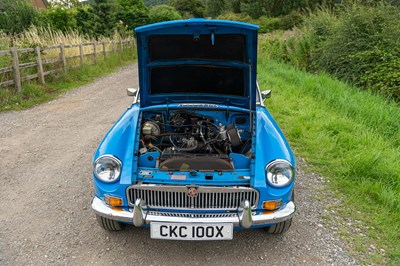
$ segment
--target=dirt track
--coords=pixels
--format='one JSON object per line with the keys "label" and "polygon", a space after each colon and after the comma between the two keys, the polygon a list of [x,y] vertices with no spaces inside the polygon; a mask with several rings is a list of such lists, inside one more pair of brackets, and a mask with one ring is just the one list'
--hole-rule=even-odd
{"label": "dirt track", "polygon": [[201,265],[205,263],[223,265],[329,265],[344,265],[357,263],[345,252],[343,243],[328,229],[324,226],[320,216],[324,212],[320,202],[316,200],[314,196],[321,184],[315,176],[306,177],[300,169],[297,176],[296,200],[299,206],[291,230],[283,236],[266,235],[263,230],[239,231],[235,232],[233,241],[217,242],[184,242],[151,240],[149,230],[130,227],[122,233],[110,233],[103,230],[98,226],[90,206],[93,190],[91,170],[91,160],[93,152],[103,136],[128,106],[133,98],[126,97],[125,88],[137,86],[137,74],[136,65],[131,65],[110,76],[99,79],[93,84],[73,90],[56,100],[25,111],[0,113],[0,178],[1,182],[0,205],[0,265],[25,265],[60,264],[77,265],[98,264],[135,265],[139,264],[154,265]]}

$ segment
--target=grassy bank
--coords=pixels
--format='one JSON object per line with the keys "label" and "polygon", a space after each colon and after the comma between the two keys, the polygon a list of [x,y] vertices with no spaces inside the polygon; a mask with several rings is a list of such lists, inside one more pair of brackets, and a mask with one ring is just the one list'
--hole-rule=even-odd
{"label": "grassy bank", "polygon": [[30,107],[34,105],[54,99],[63,92],[91,82],[96,78],[106,75],[115,71],[117,68],[131,63],[135,60],[136,52],[131,49],[127,50],[124,50],[122,54],[118,53],[112,53],[108,54],[106,59],[98,59],[96,64],[89,64],[85,65],[81,68],[77,68],[69,69],[66,76],[52,77],[47,83],[47,76],[45,85],[40,85],[35,82],[28,83],[24,81],[21,93],[15,93],[14,88],[0,88],[0,111],[11,110],[17,110]]}
{"label": "grassy bank", "polygon": [[371,244],[378,246],[378,250],[384,249],[385,254],[373,252],[366,257],[371,262],[382,262],[385,255],[395,264],[400,261],[400,106],[364,91],[360,91],[325,75],[313,75],[295,69],[287,65],[273,62],[267,59],[261,54],[259,62],[259,82],[262,89],[273,89],[273,97],[265,103],[284,131],[297,156],[305,158],[311,166],[310,170],[329,177],[333,188],[339,191],[343,198],[346,208],[335,210],[342,215],[347,215],[352,219],[360,219],[368,228],[365,240],[361,234],[350,234],[348,237],[359,253],[368,253]]}

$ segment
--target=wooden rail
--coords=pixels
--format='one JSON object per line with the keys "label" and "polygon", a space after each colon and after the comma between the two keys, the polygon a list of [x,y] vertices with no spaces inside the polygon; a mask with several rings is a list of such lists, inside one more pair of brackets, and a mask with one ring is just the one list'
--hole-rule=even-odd
{"label": "wooden rail", "polygon": [[[74,65],[70,64],[71,59],[79,59],[79,66],[82,67],[85,63],[85,57],[90,57],[93,59],[93,63],[96,64],[98,56],[106,58],[108,53],[113,52],[117,52],[122,53],[124,49],[132,49],[135,47],[135,43],[133,39],[129,39],[123,40],[121,39],[117,41],[96,42],[76,44],[62,44],[53,46],[41,47],[18,49],[13,47],[9,50],[0,50],[0,56],[11,56],[12,60],[12,65],[6,67],[0,68],[0,73],[12,73],[12,79],[8,80],[0,80],[0,88],[14,85],[16,91],[21,93],[22,85],[22,81],[37,79],[40,84],[45,84],[45,76],[59,73],[66,74],[69,67],[74,67]],[[20,53],[34,53],[36,60],[35,62],[20,63]],[[59,57],[43,60],[44,51],[59,50]],[[36,67],[36,73],[27,75],[21,75],[21,70]],[[79,54],[72,56],[66,56],[67,49],[71,49],[72,48],[79,48]],[[51,70],[45,71],[45,65],[52,64],[58,64],[61,63],[61,67],[56,68],[53,65]],[[84,47],[89,46],[93,49],[91,53],[84,53]],[[111,45],[111,50],[107,50],[107,45]]]}

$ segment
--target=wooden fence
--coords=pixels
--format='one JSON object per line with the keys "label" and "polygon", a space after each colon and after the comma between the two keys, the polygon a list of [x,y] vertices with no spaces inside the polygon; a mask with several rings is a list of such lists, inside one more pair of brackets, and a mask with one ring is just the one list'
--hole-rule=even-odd
{"label": "wooden fence", "polygon": [[[79,65],[82,67],[85,62],[84,57],[91,57],[93,62],[96,63],[97,57],[101,54],[105,59],[108,53],[113,52],[121,52],[125,49],[131,49],[135,47],[135,43],[133,39],[120,40],[118,41],[98,42],[85,43],[70,45],[61,44],[54,46],[19,49],[13,47],[9,50],[0,50],[0,56],[9,55],[12,59],[12,66],[0,68],[0,74],[13,73],[11,79],[4,81],[0,80],[0,87],[14,86],[17,92],[21,92],[22,81],[37,79],[40,84],[45,84],[45,76],[56,73],[66,73],[68,67],[74,67],[75,65],[69,65],[68,61],[79,58]],[[20,63],[20,53],[35,53],[36,62]],[[55,58],[43,60],[43,52],[49,50],[59,50],[59,55]],[[31,68],[36,66],[37,70],[35,74],[22,75],[20,70],[24,69]],[[66,49],[79,48],[79,52],[78,55],[66,56]],[[62,66],[58,68],[53,68],[46,71],[44,70],[44,66],[49,64]],[[88,46],[92,47],[92,53],[85,53],[83,48]]]}

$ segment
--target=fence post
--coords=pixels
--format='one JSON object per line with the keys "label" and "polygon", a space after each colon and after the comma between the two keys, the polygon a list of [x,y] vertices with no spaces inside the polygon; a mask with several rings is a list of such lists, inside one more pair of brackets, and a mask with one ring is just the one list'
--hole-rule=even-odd
{"label": "fence post", "polygon": [[97,53],[96,42],[93,43],[94,57],[94,64],[98,63],[97,62],[97,58],[96,57]]}
{"label": "fence post", "polygon": [[14,47],[11,48],[12,61],[12,65],[14,76],[14,84],[17,92],[21,92],[21,79],[19,65],[19,61],[18,52],[16,48]]}
{"label": "fence post", "polygon": [[103,51],[104,58],[106,58],[106,44],[107,43],[103,42],[102,41]]}
{"label": "fence post", "polygon": [[61,43],[60,46],[61,57],[63,70],[64,72],[65,75],[67,71],[67,66],[65,54],[65,47],[63,43]]}
{"label": "fence post", "polygon": [[40,47],[36,46],[38,47],[35,47],[36,57],[37,67],[38,73],[38,77],[39,81],[41,84],[45,84],[45,81],[43,67],[42,63],[41,52]]}
{"label": "fence post", "polygon": [[83,67],[83,46],[81,42],[79,45],[80,60],[80,67]]}
{"label": "fence post", "polygon": [[112,51],[114,54],[115,50],[115,41],[113,40],[111,41],[112,47]]}

